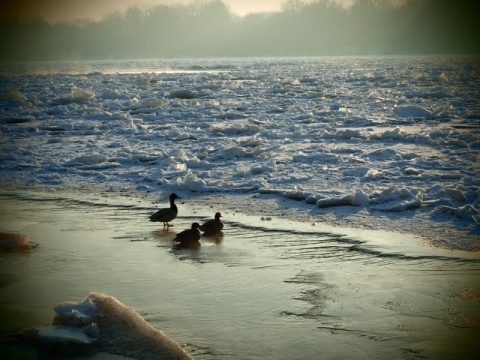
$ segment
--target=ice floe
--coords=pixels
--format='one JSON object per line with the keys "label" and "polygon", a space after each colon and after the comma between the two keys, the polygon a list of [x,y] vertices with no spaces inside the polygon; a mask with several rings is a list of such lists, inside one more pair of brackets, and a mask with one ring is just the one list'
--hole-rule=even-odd
{"label": "ice floe", "polygon": [[134,310],[123,304],[113,297],[100,293],[92,292],[81,303],[68,302],[59,304],[54,307],[55,315],[51,325],[25,330],[19,336],[20,340],[32,345],[57,356],[63,352],[67,353],[75,349],[76,354],[86,351],[93,353],[100,351],[112,354],[123,354],[127,350],[139,358],[192,359],[181,346],[162,332],[152,326]]}

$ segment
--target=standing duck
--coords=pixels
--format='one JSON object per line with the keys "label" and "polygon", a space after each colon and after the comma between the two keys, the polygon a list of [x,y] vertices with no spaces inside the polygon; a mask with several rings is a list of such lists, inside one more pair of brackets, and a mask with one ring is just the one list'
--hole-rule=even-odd
{"label": "standing duck", "polygon": [[206,234],[214,234],[218,233],[222,230],[224,225],[222,221],[220,219],[222,216],[220,212],[216,212],[214,219],[211,219],[207,221],[200,226],[200,230],[204,232]]}
{"label": "standing duck", "polygon": [[201,237],[201,234],[199,230],[200,225],[196,222],[192,223],[192,224],[190,229],[184,230],[176,235],[175,242],[179,243],[179,245],[181,245],[185,246],[198,244],[199,241]]}
{"label": "standing duck", "polygon": [[163,222],[165,228],[165,226],[174,226],[169,224],[169,222],[176,218],[178,211],[177,207],[174,202],[175,199],[181,199],[174,193],[173,193],[169,196],[170,202],[170,206],[171,207],[158,210],[157,212],[150,216],[150,221],[155,222]]}

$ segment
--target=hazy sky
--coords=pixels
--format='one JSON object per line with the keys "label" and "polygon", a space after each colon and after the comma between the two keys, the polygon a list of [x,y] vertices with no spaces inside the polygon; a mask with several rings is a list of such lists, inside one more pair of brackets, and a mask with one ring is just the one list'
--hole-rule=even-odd
{"label": "hazy sky", "polygon": [[[100,20],[104,14],[115,10],[124,11],[129,7],[135,5],[182,4],[190,3],[194,0],[0,0],[0,13],[2,17],[9,16],[40,16],[50,22],[66,21],[77,19],[91,18],[96,20]],[[285,0],[223,0],[224,3],[229,6],[232,11],[239,15],[244,15],[249,13],[266,11],[267,12],[280,10]],[[355,0],[335,0],[342,3],[348,4]]]}

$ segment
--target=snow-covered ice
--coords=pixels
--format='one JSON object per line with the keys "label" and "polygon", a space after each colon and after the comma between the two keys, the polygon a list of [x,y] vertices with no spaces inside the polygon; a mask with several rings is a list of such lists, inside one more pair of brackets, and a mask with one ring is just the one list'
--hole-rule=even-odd
{"label": "snow-covered ice", "polygon": [[[55,314],[52,325],[24,330],[20,335],[22,340],[53,352],[62,353],[62,348],[54,347],[62,344],[69,347],[76,345],[86,346],[95,343],[101,343],[98,347],[104,351],[111,353],[125,352],[125,348],[132,344],[125,345],[126,339],[135,341],[135,352],[142,358],[149,358],[150,353],[163,359],[192,359],[180,346],[161,331],[153,327],[134,310],[121,303],[117,299],[101,293],[91,292],[83,302],[79,303],[70,302],[58,304],[54,308]],[[73,347],[76,354],[86,352],[87,347]]]}
{"label": "snow-covered ice", "polygon": [[156,201],[174,191],[182,195],[185,200],[245,212],[288,217],[296,220],[385,229],[414,233],[442,246],[466,250],[480,250],[480,159],[480,63],[477,57],[324,57],[307,58],[93,61],[1,65],[0,70],[0,113],[1,147],[0,180],[2,187],[47,187],[62,190],[76,190],[128,192],[130,196],[149,196]]}

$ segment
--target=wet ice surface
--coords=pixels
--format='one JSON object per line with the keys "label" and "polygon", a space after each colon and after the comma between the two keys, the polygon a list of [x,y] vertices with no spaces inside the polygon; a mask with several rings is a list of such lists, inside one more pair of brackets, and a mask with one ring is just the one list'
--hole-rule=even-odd
{"label": "wet ice surface", "polygon": [[0,82],[0,120],[2,161],[0,165],[0,179],[3,186],[44,186],[62,189],[95,188],[132,192],[140,196],[150,195],[157,200],[173,191],[202,203],[212,202],[251,214],[250,203],[256,201],[257,210],[301,221],[317,221],[348,226],[390,229],[417,234],[438,245],[454,249],[479,251],[479,150],[480,144],[479,60],[473,57],[327,57],[323,58],[99,61],[2,64]]}
{"label": "wet ice surface", "polygon": [[[424,246],[412,237],[392,233],[337,228],[238,214],[221,209],[225,226],[221,237],[201,239],[201,246],[193,249],[176,249],[172,241],[176,233],[190,226],[192,222],[212,218],[212,209],[188,204],[188,200],[178,204],[181,213],[169,230],[147,220],[153,206],[149,201],[111,196],[108,192],[101,196],[70,193],[9,192],[0,195],[0,231],[23,231],[37,246],[26,253],[0,253],[0,278],[1,334],[3,339],[23,327],[41,327],[51,324],[54,306],[65,301],[82,302],[90,291],[99,291],[114,297],[135,310],[151,324],[179,343],[196,359],[318,359],[320,353],[323,358],[395,358],[422,359],[475,358],[478,354],[478,333],[480,325],[480,259],[476,253],[441,250]],[[109,358],[116,356],[147,359],[156,357],[144,351],[144,344],[111,340],[96,353],[94,344],[85,358]],[[32,359],[37,356],[35,351],[2,342],[0,351]]]}

